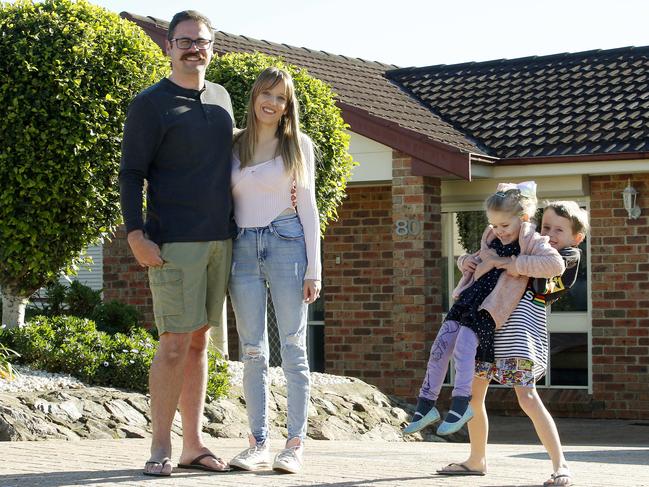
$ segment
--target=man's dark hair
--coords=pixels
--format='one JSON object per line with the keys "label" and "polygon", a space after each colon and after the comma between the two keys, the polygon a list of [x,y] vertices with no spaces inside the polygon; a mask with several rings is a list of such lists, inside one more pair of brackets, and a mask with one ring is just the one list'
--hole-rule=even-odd
{"label": "man's dark hair", "polygon": [[210,21],[208,17],[196,11],[192,10],[187,10],[176,13],[169,24],[167,37],[170,42],[174,37],[175,29],[178,24],[184,21],[188,20],[192,20],[203,24],[209,29],[211,34],[213,35],[213,28]]}

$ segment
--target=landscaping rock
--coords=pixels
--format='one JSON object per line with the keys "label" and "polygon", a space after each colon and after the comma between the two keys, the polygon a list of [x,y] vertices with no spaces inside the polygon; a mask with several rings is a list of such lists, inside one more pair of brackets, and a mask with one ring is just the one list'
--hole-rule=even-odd
{"label": "landscaping rock", "polygon": [[[149,396],[105,387],[80,386],[76,383],[70,388],[53,391],[40,391],[0,392],[0,441],[40,440],[45,439],[70,439],[145,438],[151,435]],[[375,387],[353,378],[313,374],[308,417],[308,436],[315,439],[386,441],[445,441],[433,435],[430,429],[421,434],[404,437],[401,432],[412,412],[411,407],[384,394]],[[203,421],[203,431],[214,437],[245,438],[249,432],[241,382],[241,363],[231,362],[232,380],[228,397],[206,404]],[[269,401],[269,424],[271,437],[278,438],[286,436],[286,387],[281,369],[273,369],[271,373]],[[171,433],[179,436],[182,431],[180,414],[176,413]],[[466,439],[465,432],[452,436],[455,441]]]}

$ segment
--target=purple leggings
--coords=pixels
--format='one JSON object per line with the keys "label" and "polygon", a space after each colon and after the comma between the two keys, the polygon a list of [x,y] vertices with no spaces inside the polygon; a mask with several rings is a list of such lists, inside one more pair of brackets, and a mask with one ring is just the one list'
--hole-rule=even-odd
{"label": "purple leggings", "polygon": [[455,381],[452,396],[471,396],[471,390],[475,367],[475,358],[478,345],[478,339],[475,333],[470,329],[461,325],[455,321],[450,320],[443,323],[431,348],[426,374],[418,396],[433,400],[437,399],[447,372],[450,359],[453,354],[455,366]]}

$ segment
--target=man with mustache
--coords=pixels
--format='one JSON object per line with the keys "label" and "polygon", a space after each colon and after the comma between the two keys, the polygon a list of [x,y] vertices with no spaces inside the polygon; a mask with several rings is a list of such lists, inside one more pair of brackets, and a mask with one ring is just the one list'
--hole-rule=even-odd
{"label": "man with mustache", "polygon": [[[210,326],[222,326],[222,311],[229,276],[234,228],[230,190],[231,146],[234,119],[229,95],[223,87],[205,80],[206,69],[212,58],[213,31],[209,19],[196,11],[183,11],[174,16],[169,26],[166,51],[171,60],[172,74],[138,94],[130,106],[124,129],[120,175],[120,197],[129,245],[138,263],[148,269],[155,318],[160,340],[150,371],[149,382],[151,401],[152,434],[151,453],[142,473],[153,476],[171,476],[171,429],[176,409],[180,409],[183,431],[183,446],[178,467],[220,472],[229,470],[228,465],[207,449],[202,440],[201,431],[207,376],[207,349]],[[147,181],[147,202],[145,219],[142,210],[143,180]]]}

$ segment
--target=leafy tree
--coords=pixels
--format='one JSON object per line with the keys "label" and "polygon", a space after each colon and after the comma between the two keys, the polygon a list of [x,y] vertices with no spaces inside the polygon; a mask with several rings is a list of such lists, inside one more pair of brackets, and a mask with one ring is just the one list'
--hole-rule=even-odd
{"label": "leafy tree", "polygon": [[0,3],[0,105],[3,109],[0,125],[0,283],[3,295],[3,324],[21,327],[26,299],[41,286],[56,279],[62,270],[68,274],[81,262],[80,251],[112,232],[119,217],[117,176],[122,129],[128,104],[136,93],[164,76],[168,68],[165,58],[157,45],[134,24],[84,0],[45,0],[41,2],[19,0],[12,4]]}
{"label": "leafy tree", "polygon": [[480,250],[481,238],[484,231],[488,223],[485,211],[472,211],[458,212],[456,216],[456,221],[458,228],[459,240],[462,247],[467,253],[472,253]]}
{"label": "leafy tree", "polygon": [[294,81],[296,95],[300,106],[300,123],[302,131],[312,139],[316,148],[316,198],[323,232],[328,223],[337,217],[336,209],[344,198],[346,183],[350,176],[354,163],[348,153],[349,137],[346,131],[347,126],[342,118],[339,108],[335,104],[335,95],[327,84],[309,75],[307,71],[286,63],[281,58],[273,57],[258,53],[230,53],[223,56],[215,57],[207,70],[206,79],[223,85],[227,89],[231,97],[238,127],[245,127],[248,101],[252,86],[259,73],[268,67],[274,66],[285,69],[290,73]]}

